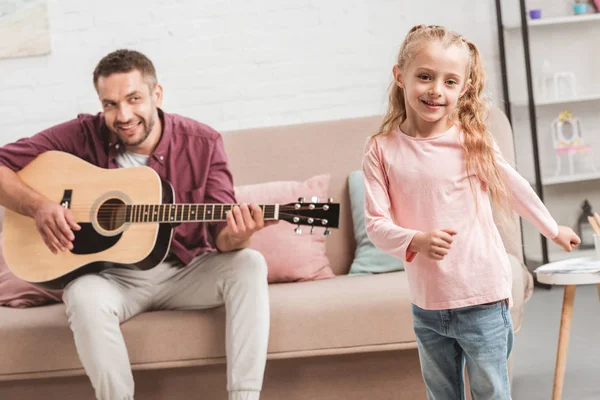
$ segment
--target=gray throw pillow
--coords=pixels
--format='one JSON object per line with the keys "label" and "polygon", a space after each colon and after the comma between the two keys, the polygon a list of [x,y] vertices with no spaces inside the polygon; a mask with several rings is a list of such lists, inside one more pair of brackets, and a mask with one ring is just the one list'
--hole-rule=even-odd
{"label": "gray throw pillow", "polygon": [[355,238],[357,243],[354,260],[350,269],[349,274],[357,274],[380,273],[395,271],[399,271],[404,269],[402,260],[385,253],[374,246],[368,237],[366,232],[365,217],[365,209],[364,200],[365,194],[363,175],[362,171],[352,171],[348,177],[351,208]]}

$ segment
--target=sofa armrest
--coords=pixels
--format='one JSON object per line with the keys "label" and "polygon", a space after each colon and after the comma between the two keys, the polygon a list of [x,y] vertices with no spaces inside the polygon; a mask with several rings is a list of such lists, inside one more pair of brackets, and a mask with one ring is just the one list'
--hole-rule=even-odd
{"label": "sofa armrest", "polygon": [[526,267],[518,258],[511,254],[508,255],[510,262],[512,271],[513,283],[512,287],[513,305],[511,312],[515,333],[517,333],[521,328],[524,315],[524,305],[530,298],[533,292],[533,277]]}

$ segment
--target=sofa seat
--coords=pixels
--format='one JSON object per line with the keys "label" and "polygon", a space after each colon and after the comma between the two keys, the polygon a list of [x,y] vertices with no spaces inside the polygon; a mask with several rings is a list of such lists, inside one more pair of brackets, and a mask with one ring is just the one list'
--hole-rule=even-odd
{"label": "sofa seat", "polygon": [[[389,345],[414,347],[414,334],[412,328],[405,272],[371,276],[339,276],[328,280],[270,285],[271,325],[269,348],[270,358],[284,358],[354,352],[382,346],[386,349]],[[199,365],[224,361],[225,316],[224,307],[199,311],[160,311],[143,313],[126,322],[122,326],[132,363],[136,369]],[[0,379],[14,379],[19,377],[72,375],[83,373],[62,303],[49,306],[26,309],[15,309],[0,307],[0,355]]]}
{"label": "sofa seat", "polygon": [[[269,358],[274,359],[416,348],[408,294],[408,284],[405,271],[379,275],[352,276],[346,275],[327,280],[270,285],[271,325],[269,344]],[[159,311],[143,313],[124,323],[122,327],[134,369],[150,369],[224,363],[225,314],[224,307],[200,311]],[[49,306],[26,309],[15,309],[0,307],[0,371],[0,380],[77,375],[84,373],[78,358],[62,303]],[[522,289],[515,291],[515,312],[524,301]],[[519,263],[513,263],[513,274],[518,281],[523,272]],[[521,317],[513,314],[516,329]],[[522,283],[514,286],[522,288]]]}

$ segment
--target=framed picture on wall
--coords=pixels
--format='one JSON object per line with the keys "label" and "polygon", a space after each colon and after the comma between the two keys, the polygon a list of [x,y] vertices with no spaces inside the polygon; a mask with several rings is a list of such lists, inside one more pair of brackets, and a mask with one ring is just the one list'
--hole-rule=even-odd
{"label": "framed picture on wall", "polygon": [[0,2],[0,58],[10,58],[23,57],[47,54],[51,52],[51,45],[48,20],[47,5],[47,0],[4,0]]}

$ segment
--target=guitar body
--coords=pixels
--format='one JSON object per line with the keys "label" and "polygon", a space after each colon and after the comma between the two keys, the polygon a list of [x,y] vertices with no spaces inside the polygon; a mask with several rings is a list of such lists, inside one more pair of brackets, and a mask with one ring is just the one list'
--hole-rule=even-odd
{"label": "guitar body", "polygon": [[4,217],[3,236],[4,256],[8,266],[17,277],[34,284],[50,289],[61,289],[78,276],[112,267],[116,264],[133,264],[142,269],[150,269],[163,261],[169,250],[172,237],[173,224],[148,222],[131,225],[121,220],[116,212],[126,204],[174,204],[174,194],[172,186],[161,179],[155,171],[148,167],[138,167],[109,170],[97,167],[69,154],[55,151],[49,151],[39,156],[18,173],[24,182],[51,200],[70,209],[76,222],[83,228],[75,232],[74,248],[54,255],[47,247],[36,227],[33,219],[11,211],[7,209]]}

